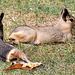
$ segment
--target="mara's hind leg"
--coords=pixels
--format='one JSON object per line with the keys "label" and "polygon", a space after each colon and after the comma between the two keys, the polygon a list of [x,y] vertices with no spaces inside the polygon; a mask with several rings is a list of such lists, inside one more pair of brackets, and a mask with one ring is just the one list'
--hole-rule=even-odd
{"label": "mara's hind leg", "polygon": [[[19,44],[19,42],[29,43],[33,43],[35,41],[37,34],[35,30],[29,27],[23,26],[24,27],[19,27],[14,30],[14,32],[12,32],[12,33],[9,37],[9,42],[12,42],[16,44]],[[15,30],[16,30],[16,31],[15,32]]]}

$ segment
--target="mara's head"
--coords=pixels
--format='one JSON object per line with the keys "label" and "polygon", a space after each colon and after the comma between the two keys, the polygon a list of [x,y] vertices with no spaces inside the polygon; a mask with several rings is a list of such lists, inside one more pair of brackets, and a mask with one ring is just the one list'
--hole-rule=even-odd
{"label": "mara's head", "polygon": [[3,27],[2,20],[4,16],[4,13],[1,13],[0,16],[0,37],[3,41]]}
{"label": "mara's head", "polygon": [[14,44],[19,44],[19,39],[20,35],[21,34],[13,33],[9,36],[8,40],[9,38],[9,43]]}
{"label": "mara's head", "polygon": [[75,17],[70,14],[65,6],[63,6],[61,14],[61,18],[66,24],[71,26],[73,28],[75,25]]}

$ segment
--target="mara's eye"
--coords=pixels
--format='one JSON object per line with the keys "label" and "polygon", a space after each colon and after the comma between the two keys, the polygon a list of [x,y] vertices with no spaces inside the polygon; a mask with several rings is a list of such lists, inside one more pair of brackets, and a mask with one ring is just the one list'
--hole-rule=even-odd
{"label": "mara's eye", "polygon": [[68,19],[72,22],[73,22],[73,19]]}
{"label": "mara's eye", "polygon": [[15,39],[12,39],[13,42]]}

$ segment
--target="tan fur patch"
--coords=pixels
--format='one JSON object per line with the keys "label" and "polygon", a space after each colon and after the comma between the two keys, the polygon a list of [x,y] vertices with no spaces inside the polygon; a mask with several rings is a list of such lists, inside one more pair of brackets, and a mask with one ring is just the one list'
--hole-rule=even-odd
{"label": "tan fur patch", "polygon": [[13,54],[14,54],[16,50],[14,49],[12,49],[7,56],[7,60],[5,61],[10,62],[10,59],[16,56],[12,55]]}
{"label": "tan fur patch", "polygon": [[15,35],[18,39],[22,38],[21,39],[23,38],[23,34],[19,33],[21,34],[15,34]]}

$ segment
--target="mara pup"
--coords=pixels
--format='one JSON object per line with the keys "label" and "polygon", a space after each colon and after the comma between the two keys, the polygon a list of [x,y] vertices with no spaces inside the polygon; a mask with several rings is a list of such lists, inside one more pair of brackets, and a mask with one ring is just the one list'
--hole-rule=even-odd
{"label": "mara pup", "polygon": [[2,20],[4,16],[4,13],[1,13],[0,18],[0,37],[3,41],[3,27]]}
{"label": "mara pup", "polygon": [[19,42],[31,43],[36,44],[48,43],[59,42],[66,42],[66,40],[70,40],[72,37],[72,29],[75,25],[75,17],[72,16],[68,11],[65,6],[63,6],[61,14],[61,16],[58,23],[57,24],[53,26],[49,26],[37,27],[32,27],[24,26],[20,26],[14,29],[10,36],[9,37],[9,41],[15,43],[15,44],[19,44]]}

